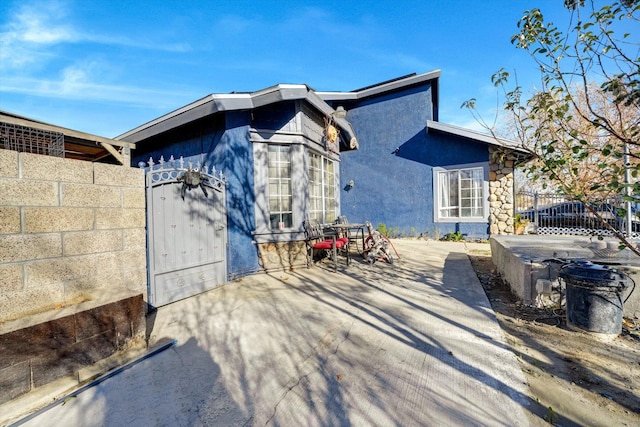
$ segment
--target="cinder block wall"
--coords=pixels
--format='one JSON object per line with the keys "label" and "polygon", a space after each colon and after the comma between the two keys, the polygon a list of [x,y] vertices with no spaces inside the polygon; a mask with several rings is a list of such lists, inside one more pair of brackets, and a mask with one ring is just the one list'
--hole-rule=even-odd
{"label": "cinder block wall", "polygon": [[146,258],[144,173],[141,169],[46,156],[0,149],[0,327],[5,322],[93,300],[97,306],[139,294],[146,295]]}

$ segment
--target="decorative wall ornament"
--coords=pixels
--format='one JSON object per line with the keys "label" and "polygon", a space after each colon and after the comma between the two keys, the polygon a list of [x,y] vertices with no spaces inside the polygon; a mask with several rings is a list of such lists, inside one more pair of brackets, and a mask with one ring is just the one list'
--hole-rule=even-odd
{"label": "decorative wall ornament", "polygon": [[339,130],[335,122],[334,116],[325,116],[324,121],[325,122],[324,131],[325,149],[332,152],[339,153]]}
{"label": "decorative wall ornament", "polygon": [[181,196],[184,201],[184,199],[186,190],[190,190],[199,187],[201,188],[206,198],[208,196],[204,183],[205,178],[203,174],[197,169],[189,169],[183,172],[182,175],[178,176],[177,181],[182,183]]}
{"label": "decorative wall ornament", "polygon": [[221,171],[216,171],[214,166],[209,173],[209,165],[203,165],[198,161],[195,166],[192,161],[186,162],[182,156],[176,161],[172,155],[167,162],[162,155],[157,164],[154,162],[153,158],[149,158],[148,163],[140,162],[139,167],[143,168],[148,167],[147,173],[151,179],[151,184],[166,183],[174,182],[182,185],[181,194],[183,201],[186,191],[199,187],[201,188],[205,196],[208,197],[207,187],[221,192],[227,184],[227,179]]}

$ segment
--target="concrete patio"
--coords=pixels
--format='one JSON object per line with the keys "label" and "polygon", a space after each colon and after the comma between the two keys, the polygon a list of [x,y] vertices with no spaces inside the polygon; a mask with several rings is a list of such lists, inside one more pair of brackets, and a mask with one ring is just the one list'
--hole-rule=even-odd
{"label": "concrete patio", "polygon": [[69,399],[64,405],[56,405],[24,421],[29,426],[75,425],[135,426],[150,425],[201,425],[224,426],[246,425],[317,426],[447,425],[524,426],[537,418],[529,413],[530,401],[527,386],[515,356],[505,342],[496,318],[465,253],[465,244],[415,240],[394,241],[401,258],[393,265],[378,262],[372,266],[358,261],[333,273],[329,264],[299,270],[247,277],[207,293],[165,306],[149,317],[148,334],[151,348],[176,338],[178,344]]}

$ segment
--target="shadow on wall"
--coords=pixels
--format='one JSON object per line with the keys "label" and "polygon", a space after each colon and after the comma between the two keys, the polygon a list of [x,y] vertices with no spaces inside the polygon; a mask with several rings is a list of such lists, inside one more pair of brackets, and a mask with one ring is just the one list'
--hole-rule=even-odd
{"label": "shadow on wall", "polygon": [[443,167],[447,166],[488,161],[488,150],[486,145],[468,141],[463,138],[452,136],[445,137],[436,133],[427,134],[426,127],[424,129],[399,146],[394,148],[390,153],[398,157],[413,161],[434,167],[439,166]]}

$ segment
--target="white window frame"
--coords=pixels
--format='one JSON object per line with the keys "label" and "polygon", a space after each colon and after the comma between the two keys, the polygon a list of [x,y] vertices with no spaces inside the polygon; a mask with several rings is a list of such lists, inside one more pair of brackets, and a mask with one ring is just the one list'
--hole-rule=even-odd
{"label": "white window frame", "polygon": [[[292,170],[292,151],[290,145],[278,145],[274,144],[267,147],[267,156],[268,160],[267,165],[268,186],[267,197],[269,212],[268,225],[270,230],[279,230],[292,228],[294,219],[293,210],[293,193]],[[274,216],[277,216],[277,226],[274,226]],[[288,153],[286,157],[282,156],[284,152]]]}
{"label": "white window frame", "polygon": [[[334,161],[327,157],[309,150],[308,167],[308,176],[309,202],[308,213],[310,218],[318,220],[321,223],[330,223],[335,221],[336,217],[337,196],[336,179],[336,165]],[[316,158],[318,162],[317,166],[313,163]]]}
{"label": "white window frame", "polygon": [[[488,163],[476,163],[472,164],[455,165],[448,167],[433,167],[433,174],[434,216],[434,222],[483,222],[488,221],[488,197],[489,193],[488,176]],[[445,216],[442,211],[448,208],[443,203],[443,197],[445,192],[443,179],[445,174],[449,176],[456,173],[458,174],[458,200],[456,205],[449,208],[458,208],[458,216]],[[466,190],[472,192],[476,192],[476,196],[472,194],[472,204],[480,211],[479,215],[473,216],[461,216],[460,213],[461,206],[462,190]],[[467,189],[461,188],[463,180],[459,178],[460,172],[470,171],[481,174],[482,178],[482,182]]]}

